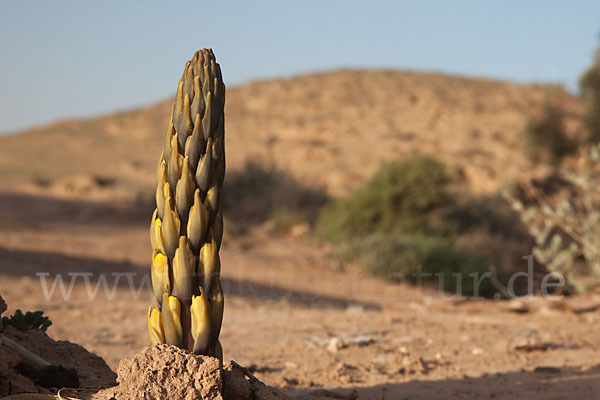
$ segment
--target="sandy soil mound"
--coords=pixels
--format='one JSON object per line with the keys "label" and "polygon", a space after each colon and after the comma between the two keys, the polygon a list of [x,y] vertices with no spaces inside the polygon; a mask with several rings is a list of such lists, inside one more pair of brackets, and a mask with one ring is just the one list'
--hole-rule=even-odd
{"label": "sandy soil mound", "polygon": [[[4,327],[0,326],[0,332],[3,336],[0,340],[0,397],[22,393],[49,393],[54,392],[61,387],[53,387],[54,380],[52,374],[62,374],[69,371],[73,371],[74,377],[71,382],[79,382],[79,387],[97,390],[114,385],[116,376],[102,358],[88,351],[81,346],[67,341],[55,341],[40,330],[29,330],[22,332],[11,326]],[[16,343],[52,365],[42,371],[33,371],[23,363],[20,354],[12,350],[3,340]],[[6,310],[6,305],[0,296],[0,314]],[[64,379],[63,375],[56,379]]]}
{"label": "sandy soil mound", "polygon": [[220,400],[284,400],[284,396],[269,388],[237,364],[227,362],[221,370],[218,359],[210,357],[194,355],[170,345],[146,346],[139,354],[122,360],[119,366],[118,386],[101,391],[94,396],[93,400],[165,399],[199,400],[203,399]]}
{"label": "sandy soil mound", "polygon": [[[98,390],[113,385],[116,377],[114,373],[102,359],[79,345],[66,341],[56,341],[49,337],[39,330],[32,330],[21,332],[9,326],[4,328],[4,335],[50,363],[69,369],[75,369],[79,377],[80,387]],[[33,378],[28,377],[26,372],[19,366],[21,359],[19,355],[4,346],[0,346],[0,396],[22,393],[48,393],[53,391],[53,387],[45,388],[35,383]]]}

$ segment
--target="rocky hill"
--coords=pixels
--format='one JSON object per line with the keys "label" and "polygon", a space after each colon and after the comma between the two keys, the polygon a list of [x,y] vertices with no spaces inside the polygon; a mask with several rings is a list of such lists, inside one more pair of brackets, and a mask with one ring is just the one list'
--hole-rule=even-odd
{"label": "rocky hill", "polygon": [[[242,168],[247,160],[254,160],[287,172],[304,184],[317,186],[334,195],[345,193],[374,172],[381,163],[417,152],[435,156],[462,173],[474,193],[491,193],[508,182],[534,172],[522,152],[522,132],[527,119],[541,108],[549,92],[547,87],[450,76],[429,73],[377,70],[343,70],[291,78],[256,82],[228,89],[226,107],[226,144],[229,170]],[[170,101],[155,105],[93,119],[64,121],[0,139],[0,176],[6,188],[41,191],[56,195],[103,197],[129,197],[152,192],[154,169],[161,150],[170,109]],[[562,91],[558,98],[567,115],[569,129],[573,134],[577,129],[576,117],[582,112],[579,101]]]}

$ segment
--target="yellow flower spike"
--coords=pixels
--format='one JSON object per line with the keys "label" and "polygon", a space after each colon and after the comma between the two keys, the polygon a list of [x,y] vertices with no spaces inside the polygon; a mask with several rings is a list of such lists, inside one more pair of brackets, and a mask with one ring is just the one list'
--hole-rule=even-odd
{"label": "yellow flower spike", "polygon": [[149,338],[151,344],[160,344],[165,343],[164,333],[162,323],[162,316],[160,310],[155,309],[150,305],[148,312],[148,322],[147,322]]}
{"label": "yellow flower spike", "polygon": [[182,329],[180,313],[180,302],[176,297],[170,296],[166,293],[164,293],[162,303],[163,304],[162,311],[163,329],[164,331],[165,343],[181,347],[182,343]]}
{"label": "yellow flower spike", "polygon": [[167,257],[161,253],[156,253],[154,257],[151,272],[151,276],[153,291],[158,305],[162,306],[163,294],[165,293],[169,294],[171,291],[171,287],[169,275],[169,266]]}
{"label": "yellow flower spike", "polygon": [[204,278],[204,289],[206,289],[212,280],[219,277],[220,273],[220,261],[217,246],[214,240],[213,241],[205,243],[201,249],[200,254],[200,259],[201,271]]}
{"label": "yellow flower spike", "polygon": [[208,151],[208,149],[212,149],[212,141],[213,139],[209,137],[206,146],[207,151],[205,155],[200,158],[195,175],[198,186],[203,192],[207,191],[210,180],[210,172],[212,161],[212,151]]}
{"label": "yellow flower spike", "polygon": [[186,237],[182,235],[179,239],[179,245],[175,253],[173,264],[174,287],[176,288],[176,292],[179,298],[184,301],[192,299],[192,287],[194,280],[195,264],[196,266],[195,258],[188,246]]}
{"label": "yellow flower spike", "polygon": [[[219,283],[220,267],[219,250],[223,234],[223,223],[221,205],[222,188],[225,171],[224,111],[225,91],[221,70],[211,49],[202,49],[195,53],[192,59],[186,63],[182,76],[178,83],[169,123],[157,166],[156,177],[157,185],[155,194],[157,207],[151,222],[152,266],[151,266],[154,295],[159,304],[160,313],[153,317],[151,311],[149,318],[157,321],[160,314],[164,341],[200,354],[210,355],[221,354],[220,346],[217,342],[223,315],[223,293]],[[192,318],[194,333],[192,337]]]}
{"label": "yellow flower spike", "polygon": [[195,186],[192,179],[189,168],[189,157],[184,158],[181,179],[177,182],[175,199],[179,216],[182,219],[186,218],[194,199],[194,192]]}
{"label": "yellow flower spike", "polygon": [[200,295],[192,297],[192,304],[190,308],[191,314],[191,333],[194,340],[194,346],[193,350],[195,354],[207,354],[210,344],[212,332],[211,331],[211,323],[210,306],[203,290],[200,287]]}
{"label": "yellow flower spike", "polygon": [[200,190],[196,189],[194,196],[194,202],[190,210],[187,228],[187,234],[192,246],[196,251],[200,248],[200,244],[204,241],[209,217],[208,211],[205,207],[201,200],[200,194]]}

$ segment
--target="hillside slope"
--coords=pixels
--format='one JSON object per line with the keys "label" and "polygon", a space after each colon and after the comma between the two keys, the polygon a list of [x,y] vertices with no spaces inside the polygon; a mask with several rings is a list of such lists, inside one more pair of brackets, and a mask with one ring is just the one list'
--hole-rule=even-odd
{"label": "hillside slope", "polygon": [[[537,111],[546,99],[548,89],[538,85],[527,85],[416,72],[362,70],[358,71],[343,70],[278,80],[256,82],[228,89],[226,109],[226,140],[229,169],[241,168],[246,160],[253,159],[283,169],[305,184],[322,187],[334,196],[345,193],[372,173],[382,162],[417,152],[434,155],[463,173],[475,193],[490,193],[506,183],[533,171],[521,151],[522,131],[528,117]],[[53,191],[65,195],[122,195],[127,197],[152,190],[154,170],[162,145],[170,108],[169,101],[154,106],[87,120],[65,121],[12,136],[0,138],[0,176],[7,188]],[[580,103],[566,93],[561,93],[560,101],[569,118],[568,124],[571,133],[577,129],[576,117],[581,113]]]}

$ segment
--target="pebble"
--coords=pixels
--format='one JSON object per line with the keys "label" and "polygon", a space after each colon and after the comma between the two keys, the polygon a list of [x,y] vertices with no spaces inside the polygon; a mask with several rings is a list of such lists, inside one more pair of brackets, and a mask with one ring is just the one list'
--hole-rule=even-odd
{"label": "pebble", "polygon": [[534,369],[534,373],[559,373],[562,371],[558,368],[549,366],[539,366]]}

